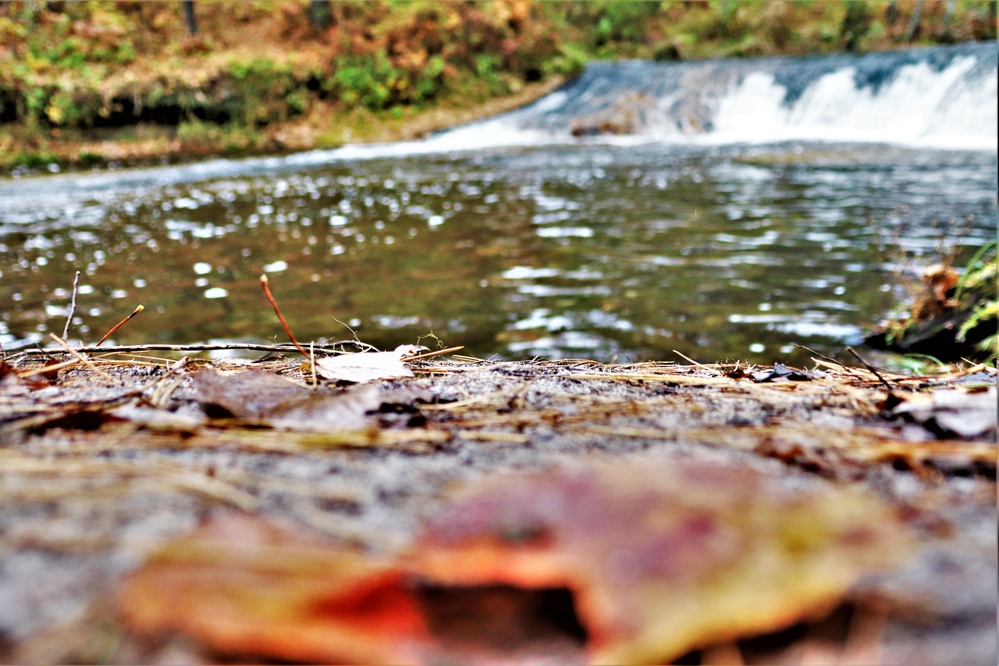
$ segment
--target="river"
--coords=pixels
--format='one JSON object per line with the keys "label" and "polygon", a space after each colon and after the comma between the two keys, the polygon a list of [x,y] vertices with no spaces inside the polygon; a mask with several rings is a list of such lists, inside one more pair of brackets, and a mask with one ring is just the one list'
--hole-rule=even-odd
{"label": "river", "polygon": [[63,332],[75,270],[83,272],[71,340],[93,342],[140,303],[146,310],[113,336],[117,343],[190,342],[285,339],[257,281],[264,271],[286,317],[300,340],[357,338],[386,349],[431,335],[481,358],[573,357],[618,362],[676,358],[673,349],[702,361],[807,362],[797,343],[833,356],[905,301],[921,267],[952,251],[960,260],[997,235],[996,44],[987,43],[862,56],[707,61],[700,63],[596,63],[574,82],[525,109],[416,142],[157,168],[57,175],[0,182],[0,341],[8,351]]}

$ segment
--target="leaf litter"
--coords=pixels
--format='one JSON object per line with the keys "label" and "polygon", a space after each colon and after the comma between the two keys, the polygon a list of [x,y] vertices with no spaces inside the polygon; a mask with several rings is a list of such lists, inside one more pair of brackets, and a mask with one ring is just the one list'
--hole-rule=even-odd
{"label": "leaf litter", "polygon": [[[945,653],[951,662],[995,661],[995,585],[995,464],[994,371],[980,366],[950,375],[914,378],[820,362],[817,370],[655,363],[604,365],[578,360],[516,363],[392,356],[414,376],[347,379],[336,375],[316,385],[309,365],[279,358],[261,362],[142,360],[103,347],[101,356],[42,373],[42,356],[11,355],[0,373],[0,548],[6,554],[0,580],[0,622],[7,660],[38,662],[215,661],[220,659],[423,663],[513,660],[638,663],[675,659],[704,664],[719,655],[766,663],[805,654],[813,631],[827,631],[847,613],[836,656],[877,653],[885,664]],[[56,348],[46,352],[55,359],[77,360]]]}

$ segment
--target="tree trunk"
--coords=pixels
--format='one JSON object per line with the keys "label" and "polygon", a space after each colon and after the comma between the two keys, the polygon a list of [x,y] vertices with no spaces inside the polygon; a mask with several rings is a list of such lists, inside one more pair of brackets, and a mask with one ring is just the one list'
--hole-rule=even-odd
{"label": "tree trunk", "polygon": [[199,33],[193,0],[183,0],[182,2],[186,29],[189,36],[195,36]]}
{"label": "tree trunk", "polygon": [[943,28],[944,32],[949,31],[950,26],[956,6],[956,0],[947,0],[945,7],[945,14],[943,24]]}
{"label": "tree trunk", "polygon": [[309,22],[312,26],[320,29],[324,29],[330,26],[332,22],[332,9],[329,0],[310,0],[309,7]]}
{"label": "tree trunk", "polygon": [[918,29],[922,11],[925,0],[919,0],[913,15],[908,26],[905,38],[905,42],[910,42],[916,34]]}

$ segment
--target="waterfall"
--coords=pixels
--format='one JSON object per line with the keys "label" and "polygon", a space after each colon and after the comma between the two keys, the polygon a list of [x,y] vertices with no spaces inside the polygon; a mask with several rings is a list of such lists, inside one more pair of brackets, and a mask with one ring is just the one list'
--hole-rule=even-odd
{"label": "waterfall", "polygon": [[887,143],[948,149],[997,150],[997,44],[993,42],[859,55],[838,55],[797,58],[723,59],[678,63],[635,61],[592,63],[579,78],[528,107],[492,119],[444,132],[402,153],[578,141],[724,143],[754,143],[792,140]]}

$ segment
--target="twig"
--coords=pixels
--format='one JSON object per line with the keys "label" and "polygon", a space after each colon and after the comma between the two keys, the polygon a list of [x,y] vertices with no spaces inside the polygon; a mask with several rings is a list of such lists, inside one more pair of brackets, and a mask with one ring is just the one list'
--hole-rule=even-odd
{"label": "twig", "polygon": [[181,359],[169,366],[165,374],[152,382],[153,390],[149,400],[150,403],[158,407],[163,407],[170,395],[181,383],[182,379],[178,379],[170,384],[170,380],[173,375],[177,374],[189,364],[189,357],[185,356]]}
{"label": "twig", "polygon": [[696,366],[701,366],[702,364],[694,360],[678,351],[679,350],[671,350],[683,359]]}
{"label": "twig", "polygon": [[[49,459],[39,459],[26,456],[12,456],[4,459],[4,471],[42,477],[53,476],[61,480],[76,481],[90,479],[101,485],[82,495],[92,497],[115,483],[126,483],[130,489],[140,489],[151,484],[163,484],[183,491],[194,492],[251,511],[258,505],[257,499],[248,493],[197,470],[176,464],[154,460],[145,460],[138,464],[123,461],[61,458]],[[80,492],[77,486],[61,483],[48,485],[48,492],[44,497],[67,495],[79,498]],[[124,479],[103,480],[109,474],[116,475]]]}
{"label": "twig", "polygon": [[704,369],[708,370],[717,376],[718,373],[710,369],[706,366],[696,361],[676,350],[671,350],[676,354],[693,365]]}
{"label": "twig", "polygon": [[360,342],[356,332],[353,328],[346,323],[341,321],[335,316],[331,318],[337,323],[346,328],[352,335],[352,339],[357,342]]}
{"label": "twig", "polygon": [[310,341],[310,365],[312,373],[312,387],[318,387],[317,373],[315,361],[315,345],[314,341]]}
{"label": "twig", "polygon": [[824,355],[806,346],[794,342],[793,346],[797,348],[802,349],[826,361],[837,365],[842,368],[845,368],[846,366],[832,358]]}
{"label": "twig", "polygon": [[530,438],[524,434],[501,431],[461,430],[456,430],[453,434],[457,438],[476,441],[518,444],[527,444]]}
{"label": "twig", "polygon": [[54,334],[50,332],[50,337],[72,354],[82,363],[98,375],[103,378],[113,383],[116,381],[111,376],[97,368],[91,361],[75,350],[71,349],[65,341]]}
{"label": "twig", "polygon": [[[165,351],[188,352],[235,350],[273,352],[279,352],[295,350],[291,343],[269,344],[243,343],[193,343],[191,344],[146,344],[103,347],[88,346],[75,348],[81,352],[102,352],[106,354],[143,352],[150,351]],[[345,345],[354,345],[366,351],[376,351],[374,347],[366,343],[352,340],[347,340],[316,347],[317,351],[333,354],[338,353],[346,353],[341,347]],[[38,349],[22,349],[16,352],[16,357],[46,356],[51,357],[49,353],[52,349]]]}
{"label": "twig", "polygon": [[406,362],[428,358],[437,356],[449,353],[463,349],[463,345],[429,352],[413,356],[403,358],[402,360]]}
{"label": "twig", "polygon": [[51,349],[47,350],[41,347],[38,342],[32,341],[26,345],[10,352],[14,354],[11,358],[11,363],[14,363],[23,357],[31,357],[40,356],[50,360],[55,360],[53,356],[49,353]]}
{"label": "twig", "polygon": [[18,377],[24,378],[40,374],[44,374],[61,370],[78,364],[81,358],[77,357],[70,360],[52,365],[45,365],[18,373]]}
{"label": "twig", "polygon": [[144,306],[140,304],[135,309],[134,311],[114,326],[96,343],[95,347],[99,346],[115,332],[131,319],[143,310]]}
{"label": "twig", "polygon": [[285,332],[298,351],[305,357],[309,357],[309,355],[299,343],[291,331],[289,327],[269,289],[269,281],[267,275],[263,274],[260,278],[260,283],[265,296],[274,310]]}
{"label": "twig", "polygon": [[889,393],[893,393],[893,388],[882,376],[875,367],[871,365],[864,359],[851,347],[847,346],[846,349],[870,371],[874,374],[881,383],[885,386]]}
{"label": "twig", "polygon": [[69,312],[62,336],[64,340],[68,338],[69,331],[76,309],[76,300],[78,293],[81,271],[76,271],[72,289],[70,307]]}

